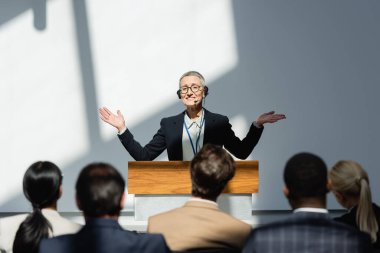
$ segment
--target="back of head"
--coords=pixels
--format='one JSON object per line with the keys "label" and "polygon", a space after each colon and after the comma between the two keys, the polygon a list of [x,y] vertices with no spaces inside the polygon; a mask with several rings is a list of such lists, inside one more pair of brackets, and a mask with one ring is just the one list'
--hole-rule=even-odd
{"label": "back of head", "polygon": [[118,216],[122,208],[120,204],[123,196],[125,185],[125,181],[119,172],[111,165],[104,163],[92,163],[83,168],[76,182],[76,195],[81,209],[86,217],[101,217],[109,215],[112,216]]}
{"label": "back of head", "polygon": [[337,192],[345,198],[353,198],[358,199],[358,203],[356,217],[356,221],[358,226],[361,231],[369,233],[373,241],[377,240],[376,232],[378,231],[378,226],[372,206],[372,200],[368,176],[366,172],[361,165],[354,161],[343,160],[337,162],[332,168],[329,173],[329,178],[331,182],[331,189],[335,192]]}
{"label": "back of head", "polygon": [[332,184],[332,189],[341,193],[347,196],[353,196],[360,197],[362,187],[361,186],[362,184],[369,185],[368,175],[361,166],[361,165],[353,161],[343,160],[337,162],[332,168],[329,173],[329,178]]}
{"label": "back of head", "polygon": [[16,234],[13,246],[13,253],[30,252],[37,252],[39,243],[43,238],[47,238],[49,235],[49,230],[53,230],[49,222],[42,214],[41,209],[55,205],[60,195],[60,189],[62,182],[62,174],[59,168],[53,163],[46,161],[40,161],[31,165],[24,174],[23,183],[23,189],[25,197],[30,201],[33,207],[33,211],[20,226]]}
{"label": "back of head", "polygon": [[222,147],[211,144],[206,144],[195,156],[191,162],[190,168],[192,183],[192,195],[198,197],[215,201],[221,193],[229,181],[235,174],[235,163],[232,157]]}
{"label": "back of head", "polygon": [[53,163],[47,161],[43,162],[41,161],[33,164],[27,170],[24,175],[23,182],[23,191],[25,196],[31,203],[34,208],[44,208],[50,206],[58,200],[60,192],[60,188],[62,181],[62,174],[59,168]]}
{"label": "back of head", "polygon": [[301,201],[304,199],[316,198],[324,201],[326,197],[327,189],[327,167],[323,160],[319,157],[313,154],[309,153],[299,153],[290,158],[286,164],[284,171],[284,180],[287,187],[289,191],[288,197],[290,201]]}

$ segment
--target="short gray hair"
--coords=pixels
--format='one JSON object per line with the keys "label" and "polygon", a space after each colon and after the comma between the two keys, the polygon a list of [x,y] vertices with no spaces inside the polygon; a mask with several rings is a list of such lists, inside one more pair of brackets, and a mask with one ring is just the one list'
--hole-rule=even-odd
{"label": "short gray hair", "polygon": [[189,71],[185,73],[180,77],[179,82],[179,87],[181,87],[181,81],[184,77],[189,76],[195,76],[199,78],[201,82],[201,84],[204,88],[205,86],[205,80],[203,76],[203,75],[196,71]]}

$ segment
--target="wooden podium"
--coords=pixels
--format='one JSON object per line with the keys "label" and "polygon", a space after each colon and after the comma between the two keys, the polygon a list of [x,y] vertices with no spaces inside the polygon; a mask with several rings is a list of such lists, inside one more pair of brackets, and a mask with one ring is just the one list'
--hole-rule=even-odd
{"label": "wooden podium", "polygon": [[[191,194],[191,183],[189,167],[190,161],[132,161],[128,163],[128,198],[132,203],[131,205],[135,215],[135,220],[147,220],[149,216],[181,206],[187,201]],[[218,198],[219,207],[224,211],[240,219],[245,220],[251,219],[252,205],[252,193],[258,193],[259,179],[258,161],[236,161],[236,170],[235,175],[226,188],[223,195]]]}
{"label": "wooden podium", "polygon": [[[191,194],[191,184],[189,168],[191,162],[187,161],[148,161],[138,162],[134,161],[132,162],[128,162],[128,194]],[[225,189],[224,193],[233,194],[248,194],[257,193],[259,184],[258,167],[258,161],[236,161],[236,171],[234,176]]]}

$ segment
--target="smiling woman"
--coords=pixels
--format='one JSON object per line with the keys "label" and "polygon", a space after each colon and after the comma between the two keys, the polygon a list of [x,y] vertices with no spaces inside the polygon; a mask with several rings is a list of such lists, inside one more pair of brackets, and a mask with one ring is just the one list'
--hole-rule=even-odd
{"label": "smiling woman", "polygon": [[205,84],[204,78],[199,72],[193,71],[189,71],[182,75],[180,79],[179,88],[177,92],[179,99],[182,99],[183,104],[187,107],[190,118],[198,118],[199,108],[199,104],[202,104],[203,99],[208,95],[208,88]]}
{"label": "smiling woman", "polygon": [[263,125],[266,123],[273,123],[286,117],[282,114],[276,114],[272,111],[261,115],[252,124],[245,138],[241,140],[236,136],[227,117],[210,112],[203,107],[202,102],[208,91],[204,78],[198,71],[188,71],[182,75],[179,81],[179,89],[176,93],[186,108],[186,110],[178,115],[162,119],[160,128],[149,143],[143,147],[134,138],[132,134],[126,127],[123,114],[118,110],[116,114],[112,113],[108,108],[104,107],[99,109],[101,119],[105,122],[117,128],[119,134],[119,138],[123,145],[132,157],[136,160],[153,160],[167,148],[169,160],[191,160],[200,148],[206,143],[210,143],[222,146],[239,159],[246,159],[252,151],[258,142],[263,131]]}

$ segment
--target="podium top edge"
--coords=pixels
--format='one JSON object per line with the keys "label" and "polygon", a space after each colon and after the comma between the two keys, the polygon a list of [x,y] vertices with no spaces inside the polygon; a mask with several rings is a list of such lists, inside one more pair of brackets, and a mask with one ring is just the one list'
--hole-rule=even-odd
{"label": "podium top edge", "polygon": [[[185,163],[189,163],[192,161],[128,161],[128,163],[135,164],[143,163],[152,164],[156,163],[165,164],[173,164],[177,163],[180,164]],[[257,163],[260,161],[256,160],[235,160],[236,163]]]}
{"label": "podium top edge", "polygon": [[[128,161],[128,166],[139,166],[137,167],[144,166],[160,166],[158,167],[167,166],[188,166],[190,165],[190,161]],[[259,161],[257,160],[251,160],[247,161],[247,160],[242,161],[238,160],[240,161],[235,161],[237,167],[241,167],[250,166],[258,167],[259,163]]]}

